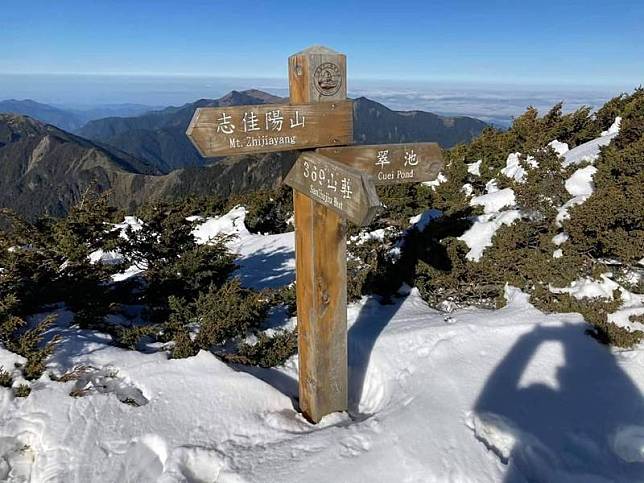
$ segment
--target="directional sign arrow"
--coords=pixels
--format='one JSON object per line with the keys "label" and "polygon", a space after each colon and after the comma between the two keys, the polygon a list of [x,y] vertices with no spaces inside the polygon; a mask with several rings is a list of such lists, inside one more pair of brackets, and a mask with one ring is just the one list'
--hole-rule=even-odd
{"label": "directional sign arrow", "polygon": [[382,185],[429,181],[435,180],[443,166],[443,159],[440,146],[436,143],[411,143],[413,144],[366,145],[339,147],[318,148],[316,152],[373,176],[375,185]]}
{"label": "directional sign arrow", "polygon": [[280,104],[251,105],[216,108],[197,108],[186,134],[203,157],[214,157],[243,154],[293,150],[326,146],[338,146],[352,143],[353,130],[352,101],[335,101],[313,104],[304,104],[298,105]]}
{"label": "directional sign arrow", "polygon": [[302,193],[360,226],[369,224],[374,218],[381,205],[375,189],[373,177],[341,163],[315,152],[305,152],[300,155],[285,179],[285,184]]}

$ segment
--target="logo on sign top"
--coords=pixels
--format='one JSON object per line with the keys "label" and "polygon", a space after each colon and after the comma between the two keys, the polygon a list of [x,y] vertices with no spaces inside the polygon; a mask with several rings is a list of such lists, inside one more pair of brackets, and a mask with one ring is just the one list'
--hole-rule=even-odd
{"label": "logo on sign top", "polygon": [[335,63],[327,62],[319,65],[315,71],[314,76],[315,83],[314,84],[319,93],[324,96],[332,96],[338,92],[342,83],[342,77],[340,69]]}

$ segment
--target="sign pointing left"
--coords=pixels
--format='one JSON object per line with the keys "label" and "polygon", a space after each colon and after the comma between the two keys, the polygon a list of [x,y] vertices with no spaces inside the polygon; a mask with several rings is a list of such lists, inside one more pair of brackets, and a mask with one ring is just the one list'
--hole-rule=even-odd
{"label": "sign pointing left", "polygon": [[352,101],[337,101],[324,103],[296,105],[283,104],[250,105],[219,108],[198,108],[195,113],[186,134],[203,157],[212,157],[278,151],[297,150],[307,148],[347,145],[352,143],[353,124]]}

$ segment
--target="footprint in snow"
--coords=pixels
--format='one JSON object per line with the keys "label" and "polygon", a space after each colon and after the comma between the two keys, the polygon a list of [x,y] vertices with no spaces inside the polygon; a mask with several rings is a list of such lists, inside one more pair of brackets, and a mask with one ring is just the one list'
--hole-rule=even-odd
{"label": "footprint in snow", "polygon": [[196,446],[182,446],[174,449],[171,454],[166,463],[166,468],[164,473],[159,480],[159,483],[168,483],[178,481],[184,481],[192,483],[241,483],[245,481],[231,470],[227,459],[222,453],[215,449],[207,448]]}
{"label": "footprint in snow", "polygon": [[32,468],[34,461],[34,453],[31,447],[17,438],[7,437],[2,437],[0,440],[0,481],[10,481],[16,483],[25,483],[30,481]]}
{"label": "footprint in snow", "polygon": [[369,438],[362,434],[354,434],[341,440],[342,449],[341,451],[341,455],[347,457],[354,457],[366,452],[371,448],[371,442]]}

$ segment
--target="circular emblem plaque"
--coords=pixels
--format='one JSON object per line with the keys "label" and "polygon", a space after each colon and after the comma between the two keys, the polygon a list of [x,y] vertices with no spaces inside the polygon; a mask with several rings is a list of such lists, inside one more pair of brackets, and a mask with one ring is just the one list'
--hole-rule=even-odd
{"label": "circular emblem plaque", "polygon": [[335,63],[327,62],[319,65],[315,71],[314,76],[314,85],[319,93],[324,96],[332,96],[338,92],[342,84],[342,76],[339,68]]}

